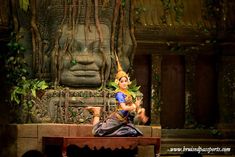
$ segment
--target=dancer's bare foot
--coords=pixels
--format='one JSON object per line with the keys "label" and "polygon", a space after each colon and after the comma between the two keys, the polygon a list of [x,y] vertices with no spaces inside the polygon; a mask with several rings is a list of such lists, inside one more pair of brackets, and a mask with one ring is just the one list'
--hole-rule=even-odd
{"label": "dancer's bare foot", "polygon": [[96,107],[90,106],[92,107],[87,107],[84,109],[88,109],[86,110],[93,112],[93,118],[94,116],[93,121],[93,125],[97,124],[98,123],[100,119],[100,115],[101,107]]}
{"label": "dancer's bare foot", "polygon": [[91,106],[84,108],[92,112],[93,112],[93,116],[95,117],[100,115],[101,107],[98,107]]}

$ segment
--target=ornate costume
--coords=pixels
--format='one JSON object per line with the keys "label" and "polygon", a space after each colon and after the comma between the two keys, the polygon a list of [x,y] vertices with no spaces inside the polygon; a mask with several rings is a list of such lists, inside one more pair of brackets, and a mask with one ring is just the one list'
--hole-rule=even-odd
{"label": "ornate costume", "polygon": [[[94,127],[92,132],[94,136],[141,136],[143,135],[141,131],[133,125],[133,121],[134,115],[132,115],[130,111],[124,110],[122,108],[120,104],[121,103],[125,103],[127,106],[132,104],[132,97],[128,90],[124,90],[119,88],[115,91],[115,96],[117,103],[116,111],[114,112],[109,116],[102,122],[101,121],[97,123]],[[118,85],[118,81],[123,77],[126,77],[129,85],[130,83],[128,75],[122,69],[117,58],[118,67],[118,71],[116,75],[115,81]]]}
{"label": "ornate costume", "polygon": [[114,112],[102,122],[98,122],[94,127],[92,132],[94,136],[141,136],[143,135],[142,132],[133,125],[133,120],[134,116],[128,111],[122,110],[121,106],[120,108],[120,103],[124,103],[129,104],[127,103],[132,103],[131,98],[131,97],[128,93],[128,91],[118,91],[115,95],[115,97],[118,103],[117,104],[117,108],[115,112]]}

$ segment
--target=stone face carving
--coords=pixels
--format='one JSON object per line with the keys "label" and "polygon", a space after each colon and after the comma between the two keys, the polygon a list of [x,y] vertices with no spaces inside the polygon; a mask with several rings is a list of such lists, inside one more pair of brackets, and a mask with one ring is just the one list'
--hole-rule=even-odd
{"label": "stone face carving", "polygon": [[[62,85],[78,87],[85,86],[91,87],[95,87],[100,86],[102,81],[101,70],[104,65],[103,58],[105,54],[106,62],[109,66],[111,65],[110,40],[110,31],[108,26],[104,24],[101,24],[101,29],[103,33],[103,43],[101,48],[99,48],[100,41],[99,40],[99,36],[95,26],[93,25],[90,26],[90,31],[84,33],[85,25],[80,24],[80,25],[75,26],[75,30],[76,34],[72,34],[72,29],[65,25],[62,30],[62,35],[59,41],[60,48],[62,56],[62,67],[61,71],[60,82]],[[73,40],[70,39],[73,35]],[[106,73],[110,73],[107,70]]]}
{"label": "stone face carving", "polygon": [[[40,122],[58,122],[69,123],[74,122],[79,123],[79,118],[82,122],[83,117],[89,117],[89,113],[85,113],[82,108],[89,105],[102,106],[104,111],[104,116],[112,110],[107,103],[112,102],[114,105],[113,99],[105,94],[99,97],[100,92],[104,92],[107,82],[113,79],[116,72],[116,61],[114,55],[115,51],[118,55],[122,66],[125,71],[129,70],[134,53],[135,42],[133,24],[130,17],[130,6],[131,0],[126,0],[124,4],[119,1],[87,0],[60,0],[62,1],[54,0],[31,0],[29,4],[29,8],[27,12],[20,9],[18,2],[13,3],[12,9],[17,9],[17,14],[13,14],[16,21],[14,21],[15,29],[21,38],[20,42],[25,45],[27,50],[25,54],[28,62],[32,68],[32,72],[37,78],[44,79],[53,84],[53,92],[47,89],[43,96],[35,104],[34,110],[35,116],[35,121]],[[81,93],[91,91],[93,92],[90,99],[79,96]],[[65,93],[63,92],[65,89],[69,91]]]}
{"label": "stone face carving", "polygon": [[[114,55],[115,51],[118,55],[121,63],[125,71],[129,70],[133,58],[135,43],[133,22],[130,17],[131,13],[130,1],[125,1],[125,4],[121,4],[120,1],[111,1],[105,2],[101,0],[73,0],[69,1],[65,0],[60,1],[54,0],[49,1],[45,0],[38,1],[32,0],[29,5],[31,16],[27,13],[18,8],[18,20],[14,25],[19,27],[14,30],[19,30],[18,34],[23,37],[20,41],[26,46],[27,52],[27,59],[37,77],[50,80],[56,85],[60,85],[77,88],[91,88],[103,86],[110,79],[112,79],[116,71],[116,61]],[[12,8],[17,8],[16,6]]]}

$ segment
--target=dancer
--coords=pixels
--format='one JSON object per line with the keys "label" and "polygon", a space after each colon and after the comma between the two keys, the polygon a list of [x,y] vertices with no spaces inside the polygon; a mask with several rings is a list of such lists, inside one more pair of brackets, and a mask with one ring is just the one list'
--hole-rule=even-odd
{"label": "dancer", "polygon": [[115,97],[117,102],[116,111],[107,117],[104,121],[100,121],[100,114],[101,108],[99,107],[89,107],[85,108],[93,112],[93,128],[92,132],[94,136],[142,136],[143,134],[139,129],[134,126],[133,122],[134,118],[138,119],[144,123],[148,122],[148,118],[145,114],[145,109],[140,106],[142,99],[137,97],[135,101],[133,97],[129,91],[128,92],[128,87],[131,83],[129,77],[127,73],[123,71],[118,59],[116,55],[116,57],[118,66],[118,71],[115,78],[115,83],[117,83],[118,87],[115,91]]}

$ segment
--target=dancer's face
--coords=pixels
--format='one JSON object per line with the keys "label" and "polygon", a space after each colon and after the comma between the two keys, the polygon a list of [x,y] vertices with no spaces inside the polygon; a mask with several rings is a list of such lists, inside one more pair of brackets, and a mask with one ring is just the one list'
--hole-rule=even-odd
{"label": "dancer's face", "polygon": [[122,77],[121,79],[120,77],[119,84],[120,89],[127,89],[128,87],[128,83],[129,85],[128,79],[126,77]]}

